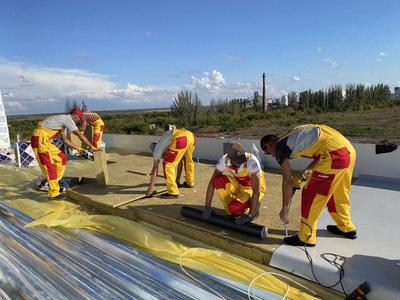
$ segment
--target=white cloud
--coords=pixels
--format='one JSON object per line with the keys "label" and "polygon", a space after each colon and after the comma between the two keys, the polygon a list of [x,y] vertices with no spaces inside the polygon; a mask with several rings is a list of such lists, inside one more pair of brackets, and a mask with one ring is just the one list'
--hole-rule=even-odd
{"label": "white cloud", "polygon": [[384,57],[386,57],[388,54],[386,52],[380,51],[376,60],[378,62],[382,62]]}
{"label": "white cloud", "polygon": [[22,103],[18,101],[4,101],[5,107],[6,110],[17,111],[26,111],[28,108]]}
{"label": "white cloud", "polygon": [[222,73],[214,69],[211,73],[207,72],[202,73],[205,75],[201,78],[197,78],[196,76],[191,76],[192,81],[192,85],[193,83],[195,89],[206,90],[209,92],[216,92],[220,90],[225,84],[225,79],[222,74]]}
{"label": "white cloud", "polygon": [[[152,107],[168,107],[173,99],[180,90],[188,90],[196,92],[203,103],[207,105],[211,99],[252,98],[254,91],[261,91],[261,80],[254,82],[228,82],[223,74],[215,69],[210,72],[204,72],[199,75],[190,75],[186,73],[187,82],[180,85],[172,86],[141,85],[131,82],[123,86],[112,80],[112,77],[90,72],[86,70],[74,69],[49,68],[18,62],[8,61],[0,59],[0,88],[4,97],[5,106],[8,114],[32,113],[63,113],[67,96],[79,100],[85,100],[89,105],[89,109],[115,109],[120,109]],[[278,86],[267,80],[267,97],[281,97],[282,86]]]}
{"label": "white cloud", "polygon": [[300,81],[301,80],[300,77],[296,76],[293,76],[292,79],[294,81]]}
{"label": "white cloud", "polygon": [[165,102],[170,101],[178,89],[174,88],[167,89],[148,86],[143,87],[129,82],[125,88],[118,88],[118,84],[114,82],[107,76],[83,70],[74,69],[49,68],[18,62],[14,62],[0,59],[0,88],[7,99],[6,103],[7,113],[18,113],[22,110],[33,113],[48,112],[63,112],[65,99],[68,97],[93,101],[109,101],[108,107],[116,109],[121,107],[120,103],[128,103],[131,101],[137,103],[148,103],[154,101],[156,105],[158,101]]}
{"label": "white cloud", "polygon": [[339,65],[333,60],[329,58],[325,58],[324,61],[331,69],[336,69]]}
{"label": "white cloud", "polygon": [[317,50],[318,53],[322,53],[323,52],[323,48],[322,47],[318,47]]}
{"label": "white cloud", "polygon": [[11,92],[6,92],[2,93],[2,95],[4,98],[8,97],[12,97],[15,95]]}

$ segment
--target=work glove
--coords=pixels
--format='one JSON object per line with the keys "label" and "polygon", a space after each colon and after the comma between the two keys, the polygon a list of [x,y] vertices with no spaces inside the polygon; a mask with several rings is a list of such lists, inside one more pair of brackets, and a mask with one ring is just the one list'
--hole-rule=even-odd
{"label": "work glove", "polygon": [[250,214],[243,214],[237,218],[236,217],[235,223],[238,225],[242,225],[246,223],[251,223],[249,222],[253,221],[254,217],[249,213]]}
{"label": "work glove", "polygon": [[209,219],[209,216],[210,218],[212,212],[212,208],[210,206],[206,206],[203,208],[202,217],[204,219]]}

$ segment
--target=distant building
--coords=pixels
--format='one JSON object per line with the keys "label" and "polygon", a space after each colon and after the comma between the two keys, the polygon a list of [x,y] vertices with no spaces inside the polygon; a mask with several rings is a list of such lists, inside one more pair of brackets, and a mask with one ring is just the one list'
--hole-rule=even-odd
{"label": "distant building", "polygon": [[390,97],[391,100],[400,99],[400,87],[394,87],[394,93],[391,94]]}
{"label": "distant building", "polygon": [[280,100],[281,100],[281,107],[285,107],[288,106],[288,97],[287,95],[283,95]]}
{"label": "distant building", "polygon": [[267,104],[267,110],[271,110],[276,109],[283,107],[282,105],[281,98],[269,98],[266,100]]}
{"label": "distant building", "polygon": [[400,97],[400,87],[395,87],[394,90],[394,96],[396,97]]}

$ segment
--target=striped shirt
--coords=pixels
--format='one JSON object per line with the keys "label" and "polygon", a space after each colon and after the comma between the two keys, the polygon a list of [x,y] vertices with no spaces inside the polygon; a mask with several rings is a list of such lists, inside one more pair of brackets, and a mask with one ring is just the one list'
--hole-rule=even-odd
{"label": "striped shirt", "polygon": [[97,113],[93,112],[85,112],[83,113],[82,122],[86,122],[85,121],[90,124],[98,120],[99,118],[100,120],[100,116]]}

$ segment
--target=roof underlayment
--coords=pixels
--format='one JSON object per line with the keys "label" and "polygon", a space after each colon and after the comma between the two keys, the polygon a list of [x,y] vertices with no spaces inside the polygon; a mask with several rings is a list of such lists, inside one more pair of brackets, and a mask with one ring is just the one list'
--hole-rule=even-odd
{"label": "roof underlayment", "polygon": [[[321,258],[321,254],[326,253],[338,254],[345,257],[343,285],[348,293],[356,289],[362,282],[367,281],[371,288],[371,292],[367,295],[367,299],[375,299],[398,300],[400,293],[400,248],[399,244],[400,238],[400,220],[399,216],[400,208],[400,180],[368,176],[360,176],[357,182],[352,186],[351,195],[352,207],[351,211],[353,221],[357,228],[357,240],[344,239],[333,235],[326,230],[326,226],[334,223],[326,210],[319,220],[317,232],[317,247],[307,249],[312,258],[315,275],[320,282],[326,285],[331,285],[339,280],[339,270]],[[309,262],[302,247],[294,247],[282,245],[272,254],[271,266],[288,271],[314,281]],[[334,288],[341,291],[339,284]]]}

